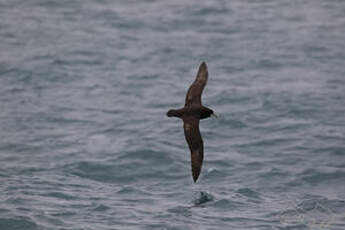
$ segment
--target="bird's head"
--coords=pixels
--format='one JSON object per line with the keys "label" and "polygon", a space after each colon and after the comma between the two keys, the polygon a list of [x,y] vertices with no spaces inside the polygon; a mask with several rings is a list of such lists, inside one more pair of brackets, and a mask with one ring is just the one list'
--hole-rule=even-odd
{"label": "bird's head", "polygon": [[213,116],[217,118],[218,117],[213,110],[205,107],[202,111],[201,114],[200,118],[203,119]]}

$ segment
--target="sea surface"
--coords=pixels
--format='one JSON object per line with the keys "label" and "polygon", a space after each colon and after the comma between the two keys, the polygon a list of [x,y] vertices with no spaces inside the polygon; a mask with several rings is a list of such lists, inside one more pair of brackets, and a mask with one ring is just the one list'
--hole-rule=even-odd
{"label": "sea surface", "polygon": [[[230,229],[273,230],[345,230],[345,0],[189,0],[157,1],[153,0],[0,0],[0,230],[111,230],[226,230]],[[191,177],[190,154],[184,137],[182,120],[166,117],[167,110],[184,106],[185,95],[202,60],[208,63],[209,80],[203,94],[203,103],[218,113],[220,117],[201,120],[200,127],[204,142],[204,163],[199,180],[195,184]]]}

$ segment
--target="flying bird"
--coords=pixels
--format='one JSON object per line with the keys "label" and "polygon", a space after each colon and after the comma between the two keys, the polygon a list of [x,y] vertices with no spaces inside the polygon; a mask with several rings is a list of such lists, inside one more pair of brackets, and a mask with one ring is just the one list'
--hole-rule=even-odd
{"label": "flying bird", "polygon": [[196,182],[200,174],[201,169],[203,161],[203,153],[204,153],[202,136],[201,136],[199,128],[199,120],[207,118],[211,116],[216,116],[213,110],[206,107],[202,105],[201,96],[208,79],[208,73],[207,66],[204,61],[200,66],[198,72],[194,81],[190,87],[187,93],[184,107],[179,109],[172,109],[167,112],[167,117],[177,117],[182,119],[184,124],[184,130],[185,138],[188,144],[191,154],[191,160],[192,174],[194,182]]}

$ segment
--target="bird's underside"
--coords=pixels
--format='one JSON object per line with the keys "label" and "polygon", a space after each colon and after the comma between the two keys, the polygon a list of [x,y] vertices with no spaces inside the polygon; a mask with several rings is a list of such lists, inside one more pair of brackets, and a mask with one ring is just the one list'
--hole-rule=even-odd
{"label": "bird's underside", "polygon": [[[201,169],[203,161],[203,157],[204,153],[203,148],[203,142],[202,137],[200,133],[199,126],[199,122],[202,110],[195,112],[195,114],[187,116],[183,118],[184,126],[184,131],[185,137],[189,147],[191,154],[191,160],[192,174],[194,182],[196,182],[200,174]],[[187,93],[185,101],[185,108],[190,109],[197,107],[203,107],[201,99],[202,93],[204,88],[207,83],[208,77],[208,73],[207,66],[204,61],[200,66],[198,72],[194,81],[190,87]]]}
{"label": "bird's underside", "polygon": [[188,144],[191,154],[191,158],[192,174],[194,182],[196,182],[200,174],[201,169],[203,161],[203,141],[200,133],[199,126],[199,121],[210,116],[213,112],[213,111],[203,106],[202,107],[201,96],[204,88],[207,82],[208,77],[208,73],[206,63],[203,62],[200,66],[196,77],[189,89],[186,96],[184,108],[177,110],[171,110],[166,114],[170,117],[173,116],[178,117],[182,119],[184,123],[184,130],[185,138]]}

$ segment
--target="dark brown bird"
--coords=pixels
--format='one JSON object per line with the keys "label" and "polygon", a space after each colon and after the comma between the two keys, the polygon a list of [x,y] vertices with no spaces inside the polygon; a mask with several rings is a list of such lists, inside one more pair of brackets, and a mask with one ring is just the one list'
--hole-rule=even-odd
{"label": "dark brown bird", "polygon": [[203,141],[200,133],[199,126],[199,120],[207,118],[212,115],[216,116],[212,110],[202,105],[201,98],[202,93],[208,79],[208,73],[207,66],[204,61],[200,66],[196,78],[190,87],[187,93],[185,101],[185,105],[183,108],[174,110],[174,109],[168,111],[167,114],[168,117],[177,117],[182,119],[184,123],[184,132],[187,143],[188,143],[191,154],[191,158],[192,174],[194,182],[196,182],[199,176],[201,170],[203,159]]}

